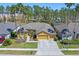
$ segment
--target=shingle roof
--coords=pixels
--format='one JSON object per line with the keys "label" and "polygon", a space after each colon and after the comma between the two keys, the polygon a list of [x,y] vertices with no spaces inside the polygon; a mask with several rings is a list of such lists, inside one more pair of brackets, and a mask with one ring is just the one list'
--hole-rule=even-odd
{"label": "shingle roof", "polygon": [[[52,26],[48,25],[50,24],[45,23],[35,22],[31,22],[33,23],[29,23],[23,26],[21,26],[25,29],[29,29],[36,30],[36,33],[42,32],[43,31],[49,34],[56,34]],[[48,29],[52,29],[50,30],[54,31],[53,33],[48,32]]]}
{"label": "shingle roof", "polygon": [[65,24],[57,24],[59,25],[54,25],[55,28],[60,32],[64,29],[68,28],[67,27],[67,25]]}
{"label": "shingle roof", "polygon": [[7,29],[12,29],[13,30],[19,25],[15,26],[15,23],[9,22],[7,23],[0,23],[0,35],[6,35],[10,33]]}
{"label": "shingle roof", "polygon": [[69,23],[68,26],[68,28],[66,24],[62,24],[58,25],[55,26],[56,29],[59,30],[60,33],[63,29],[67,28],[65,29],[69,29],[70,32],[73,33],[73,31],[77,33],[79,33],[79,23]]}

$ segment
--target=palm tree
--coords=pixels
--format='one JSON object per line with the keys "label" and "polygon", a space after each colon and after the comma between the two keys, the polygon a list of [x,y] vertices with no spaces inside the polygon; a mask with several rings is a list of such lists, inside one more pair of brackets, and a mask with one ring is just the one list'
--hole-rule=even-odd
{"label": "palm tree", "polygon": [[10,8],[10,13],[12,16],[13,21],[15,22],[15,26],[17,26],[16,21],[16,5],[12,5]]}
{"label": "palm tree", "polygon": [[33,9],[34,7],[34,18],[38,20],[36,21],[40,21],[41,14],[41,10],[42,8],[40,6],[36,5],[34,5]]}
{"label": "palm tree", "polygon": [[33,13],[32,7],[31,6],[27,6],[27,16],[28,22],[32,19]]}
{"label": "palm tree", "polygon": [[77,15],[77,19],[75,20],[78,20],[79,18],[79,4],[77,4],[75,8],[76,13]]}
{"label": "palm tree", "polygon": [[25,15],[24,20],[25,18],[25,23],[29,22],[32,18],[33,16],[33,12],[32,7],[27,5],[28,6],[24,6],[23,9],[23,14]]}
{"label": "palm tree", "polygon": [[9,22],[11,20],[10,17],[10,6],[7,6],[5,9],[6,13],[7,11],[8,17],[6,19],[6,23],[9,19]]}

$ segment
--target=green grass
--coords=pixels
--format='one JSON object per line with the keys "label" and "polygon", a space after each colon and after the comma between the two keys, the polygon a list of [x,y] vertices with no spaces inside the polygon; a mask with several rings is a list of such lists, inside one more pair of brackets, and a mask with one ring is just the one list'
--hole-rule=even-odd
{"label": "green grass", "polygon": [[64,45],[64,48],[79,48],[79,45]]}
{"label": "green grass", "polygon": [[79,55],[79,51],[61,51],[66,55]]}
{"label": "green grass", "polygon": [[63,44],[60,43],[60,41],[57,41],[57,44],[59,48],[63,48]]}
{"label": "green grass", "polygon": [[29,42],[17,43],[15,40],[11,40],[14,42],[9,46],[0,46],[0,48],[37,48],[38,43],[36,42]]}
{"label": "green grass", "polygon": [[12,50],[14,51],[9,50],[5,50],[4,52],[4,50],[0,50],[0,54],[8,54],[19,55],[35,55],[36,51],[22,51],[18,50],[20,51]]}
{"label": "green grass", "polygon": [[67,44],[69,45],[62,44],[58,41],[57,40],[58,47],[61,48],[79,48],[79,45],[78,44],[74,45],[76,44]]}

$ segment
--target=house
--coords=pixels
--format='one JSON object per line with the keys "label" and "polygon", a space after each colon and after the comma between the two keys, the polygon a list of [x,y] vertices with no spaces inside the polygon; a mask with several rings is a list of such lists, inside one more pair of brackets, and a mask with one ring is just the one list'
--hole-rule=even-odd
{"label": "house", "polygon": [[79,39],[79,23],[75,22],[76,23],[70,23],[69,25],[69,29],[73,34],[73,38],[75,39]]}
{"label": "house", "polygon": [[67,29],[63,29],[61,32],[61,36],[62,40],[66,39],[70,39],[68,40],[72,39],[72,36],[70,31],[68,30],[70,29],[65,28]]}
{"label": "house", "polygon": [[26,35],[31,37],[28,39],[32,40],[30,39],[41,40],[54,40],[56,36],[56,32],[54,31],[53,27],[46,23],[34,22],[30,23],[27,24],[22,26],[23,29],[24,27],[24,29],[28,34]]}
{"label": "house", "polygon": [[58,36],[62,39],[70,39],[68,40],[75,39],[79,39],[79,23],[69,23],[68,25],[64,24],[54,25],[55,28],[57,33],[58,33]]}
{"label": "house", "polygon": [[10,38],[10,32],[11,30],[16,32],[19,28],[20,29],[19,25],[18,24],[16,25],[17,24],[10,22],[6,22],[8,23],[0,23],[0,36],[4,36],[6,38]]}
{"label": "house", "polygon": [[54,25],[55,28],[57,33],[58,37],[63,40],[66,39],[70,39],[71,41],[72,37],[72,34],[69,29],[67,25],[62,23],[63,24]]}

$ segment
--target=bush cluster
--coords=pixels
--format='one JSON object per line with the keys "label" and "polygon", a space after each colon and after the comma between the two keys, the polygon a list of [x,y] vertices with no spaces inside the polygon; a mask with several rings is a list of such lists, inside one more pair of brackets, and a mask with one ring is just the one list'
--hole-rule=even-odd
{"label": "bush cluster", "polygon": [[11,32],[11,38],[16,38],[17,36],[16,32]]}
{"label": "bush cluster", "polygon": [[11,45],[12,44],[12,40],[10,39],[6,39],[3,43],[2,45],[5,46]]}

